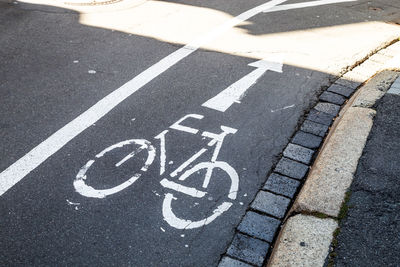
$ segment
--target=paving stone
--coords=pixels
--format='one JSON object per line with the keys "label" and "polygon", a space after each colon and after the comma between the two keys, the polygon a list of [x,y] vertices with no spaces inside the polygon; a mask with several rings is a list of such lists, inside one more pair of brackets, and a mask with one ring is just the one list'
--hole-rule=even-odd
{"label": "paving stone", "polygon": [[378,53],[375,54],[369,58],[369,60],[379,63],[384,64],[389,61],[392,57],[390,57],[386,55]]}
{"label": "paving stone", "polygon": [[335,104],[329,103],[320,102],[313,108],[316,109],[318,111],[322,112],[327,113],[333,116],[337,116],[338,112],[339,114],[340,106]]}
{"label": "paving stone", "polygon": [[253,264],[257,266],[262,266],[266,255],[269,249],[269,245],[267,242],[257,239],[249,237],[239,233],[237,233],[234,238],[231,245],[228,249],[227,254],[231,256],[239,259]]}
{"label": "paving stone", "polygon": [[280,175],[276,173],[272,173],[268,178],[267,181],[262,189],[266,190],[292,198],[296,192],[300,184],[300,182],[298,181],[285,176]]}
{"label": "paving stone", "polygon": [[400,42],[397,42],[389,46],[384,50],[386,50],[391,53],[393,54],[397,54],[400,53]]}
{"label": "paving stone", "polygon": [[252,267],[252,265],[247,264],[238,260],[230,258],[230,257],[224,256],[218,266],[219,267]]}
{"label": "paving stone", "polygon": [[283,153],[283,155],[287,158],[302,162],[302,163],[309,164],[311,161],[314,151],[310,149],[294,144],[290,143],[286,148]]}
{"label": "paving stone", "polygon": [[370,78],[372,76],[382,69],[382,64],[369,60],[367,60],[360,65],[351,70],[354,72],[360,75],[366,79]]}
{"label": "paving stone", "polygon": [[393,83],[391,86],[391,88],[396,87],[394,88],[400,89],[400,78],[397,78]]}
{"label": "paving stone", "polygon": [[305,120],[302,125],[301,128],[302,131],[316,135],[322,137],[324,137],[328,130],[329,129],[328,126],[318,123],[309,120]]}
{"label": "paving stone", "polygon": [[390,94],[400,95],[400,88],[397,88],[393,87],[389,89],[387,93]]}
{"label": "paving stone", "polygon": [[275,172],[279,173],[286,176],[300,180],[304,178],[309,168],[308,166],[298,162],[283,157],[278,163],[275,169]]}
{"label": "paving stone", "polygon": [[319,98],[320,100],[325,101],[327,102],[336,104],[341,105],[345,102],[346,99],[342,96],[334,93],[325,91],[324,94],[323,92]]}
{"label": "paving stone", "polygon": [[339,94],[348,98],[350,97],[355,90],[356,89],[349,88],[339,84],[334,83],[334,84],[330,86],[327,90],[327,91],[332,92],[338,94]]}
{"label": "paving stone", "polygon": [[242,232],[260,239],[264,240],[268,242],[272,242],[276,231],[280,225],[280,221],[274,218],[264,215],[259,214],[251,211],[248,211],[245,216],[243,220],[238,227],[238,230]]}
{"label": "paving stone", "polygon": [[366,84],[360,88],[356,98],[351,106],[355,107],[372,108],[375,104],[378,99],[380,99],[391,86],[398,77],[399,73],[394,71],[386,70],[381,72],[376,75]]}
{"label": "paving stone", "polygon": [[390,88],[396,89],[400,89],[400,83],[394,83]]}
{"label": "paving stone", "polygon": [[400,89],[400,83],[394,83],[391,87],[391,88]]}
{"label": "paving stone", "polygon": [[387,57],[392,58],[394,57],[394,53],[393,52],[386,49],[382,49],[384,50],[380,50],[377,54],[383,55]]}
{"label": "paving stone", "polygon": [[319,148],[322,142],[322,138],[318,136],[308,133],[306,133],[302,131],[298,131],[294,137],[293,138],[291,142],[295,144],[301,145],[301,146],[313,149]]}
{"label": "paving stone", "polygon": [[343,78],[343,77],[339,79],[334,83],[342,85],[349,88],[354,89],[358,88],[362,83],[361,81],[356,80],[352,80],[348,78]]}
{"label": "paving stone", "polygon": [[399,69],[400,67],[400,55],[398,52],[397,55],[387,62],[385,63],[382,69]]}
{"label": "paving stone", "polygon": [[283,218],[290,202],[290,199],[270,193],[271,192],[260,191],[251,205],[251,208],[268,214],[278,218]]}
{"label": "paving stone", "polygon": [[360,84],[366,81],[370,76],[362,74],[362,73],[357,72],[353,71],[350,71],[346,73],[342,76],[342,78],[347,80],[352,81],[360,82]]}
{"label": "paving stone", "polygon": [[308,113],[307,119],[312,121],[315,122],[326,125],[326,126],[330,126],[333,120],[334,116],[331,115],[314,109],[312,109],[309,114]]}
{"label": "paving stone", "polygon": [[396,90],[397,88],[397,90],[400,89],[400,83],[398,78],[390,87],[389,90],[394,89]]}

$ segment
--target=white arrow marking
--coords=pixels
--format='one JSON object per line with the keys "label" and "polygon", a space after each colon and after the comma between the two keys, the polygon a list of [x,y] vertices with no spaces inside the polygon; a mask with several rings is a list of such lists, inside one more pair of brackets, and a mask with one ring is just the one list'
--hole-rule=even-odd
{"label": "white arrow marking", "polygon": [[324,5],[337,3],[348,2],[353,2],[358,0],[316,0],[318,1],[302,2],[304,3],[289,4],[276,6],[270,9],[262,11],[264,12],[262,13],[267,13],[271,12],[282,11],[293,9],[297,9],[302,8],[311,7]]}
{"label": "white arrow marking", "polygon": [[[138,90],[174,65],[194,52],[202,46],[207,44],[224,33],[228,30],[260,13],[265,12],[288,0],[272,0],[242,13],[190,43],[172,53],[147,69],[131,80],[102,99],[75,119],[53,134],[3,171],[0,174],[0,196],[6,192],[21,180],[27,175],[78,135],[111,111],[115,107]],[[286,5],[286,9],[301,8],[306,6],[290,7]],[[349,2],[358,0],[337,0],[337,2]]]}
{"label": "white arrow marking", "polygon": [[277,72],[282,72],[282,61],[278,62],[270,61],[264,59],[248,64],[250,66],[258,68],[236,82],[224,90],[214,97],[205,102],[202,106],[219,111],[224,112],[234,103],[240,103],[240,101],[244,96],[247,90],[253,85],[254,85],[257,81],[265,72],[269,70]]}
{"label": "white arrow marking", "polygon": [[242,13],[236,17],[232,18],[226,22],[181,48],[170,54],[135,77],[102,99],[83,113],[53,134],[21,158],[0,173],[0,196],[6,192],[27,175],[78,135],[95,123],[123,101],[127,98],[174,65],[194,52],[201,47],[207,44],[232,28],[262,12],[282,3],[288,0],[271,0]]}

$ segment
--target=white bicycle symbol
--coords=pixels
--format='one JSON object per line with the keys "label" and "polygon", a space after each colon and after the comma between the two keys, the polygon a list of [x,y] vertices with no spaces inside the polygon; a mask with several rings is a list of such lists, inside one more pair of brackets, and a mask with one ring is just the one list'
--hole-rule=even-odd
{"label": "white bicycle symbol", "polygon": [[[134,183],[141,177],[142,173],[146,172],[156,157],[156,150],[150,142],[144,139],[132,139],[117,143],[105,149],[95,156],[95,159],[88,161],[79,171],[73,183],[76,191],[83,196],[94,198],[103,198],[121,191]],[[143,167],[130,178],[121,184],[111,188],[105,189],[96,189],[86,184],[86,174],[96,160],[101,158],[112,150],[134,144],[140,146],[115,164],[116,168],[120,166],[143,150],[147,150],[147,158]],[[227,173],[230,179],[231,183],[228,195],[229,200],[236,200],[239,183],[239,177],[235,169],[225,162],[216,160],[217,159],[225,137],[229,134],[235,134],[237,129],[221,125],[222,132],[218,134],[205,131],[201,134],[203,137],[211,139],[207,145],[214,148],[210,162],[201,162],[189,168],[187,167],[209,149],[205,147],[202,148],[176,169],[170,173],[170,177],[175,177],[182,172],[178,179],[183,182],[191,176],[201,170],[206,170],[202,188],[207,189],[214,170],[217,168]],[[178,199],[171,193],[166,193],[163,201],[162,212],[165,221],[171,226],[178,229],[191,229],[201,227],[210,223],[227,210],[233,205],[232,201],[225,201],[212,211],[211,215],[198,221],[194,221],[178,218],[172,210],[172,201]],[[206,196],[207,192],[183,185],[172,181],[164,177],[159,183],[164,187],[185,194],[194,198],[202,198]],[[201,120],[205,116],[197,114],[190,114],[185,116],[168,128],[192,134],[197,134],[200,130],[180,124],[186,119],[191,118]],[[166,156],[165,137],[169,130],[165,130],[154,138],[160,140],[160,176],[165,173]]]}

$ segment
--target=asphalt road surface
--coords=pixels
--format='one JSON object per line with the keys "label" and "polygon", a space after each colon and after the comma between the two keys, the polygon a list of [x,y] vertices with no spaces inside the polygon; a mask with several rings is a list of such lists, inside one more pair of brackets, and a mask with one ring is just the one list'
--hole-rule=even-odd
{"label": "asphalt road surface", "polygon": [[[216,265],[232,238],[235,228],[305,112],[316,100],[319,92],[342,70],[352,64],[366,52],[387,41],[384,29],[396,26],[382,23],[382,30],[371,36],[362,23],[389,19],[399,4],[394,1],[379,1],[379,9],[370,9],[367,1],[336,3],[321,1],[317,7],[301,6],[305,1],[143,1],[126,1],[95,5],[77,5],[79,1],[22,2],[1,0],[0,5],[0,192],[0,265],[24,265],[209,266]],[[337,42],[349,49],[341,52],[324,29],[353,25],[360,27],[347,37],[338,33]],[[273,11],[274,6],[297,4]]]}
{"label": "asphalt road surface", "polygon": [[386,94],[377,104],[377,114],[367,143],[359,163],[355,178],[351,186],[351,194],[348,204],[349,209],[347,217],[341,223],[341,231],[338,238],[337,256],[335,260],[335,266],[397,266],[400,258],[398,251],[400,249],[398,216],[400,209],[399,204],[399,161],[398,157],[400,146],[396,139],[399,135],[400,123],[398,116],[400,109],[400,95]]}

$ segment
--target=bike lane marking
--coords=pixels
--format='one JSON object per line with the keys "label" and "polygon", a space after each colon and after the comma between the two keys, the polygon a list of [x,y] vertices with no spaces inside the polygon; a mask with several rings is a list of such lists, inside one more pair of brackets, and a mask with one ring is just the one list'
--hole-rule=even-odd
{"label": "bike lane marking", "polygon": [[135,77],[99,101],[83,113],[42,142],[21,158],[0,173],[0,196],[6,192],[47,159],[59,150],[75,137],[95,123],[123,101],[165,71],[203,46],[212,41],[228,30],[262,12],[288,0],[272,0],[251,9],[231,19],[190,43],[170,54]]}
{"label": "bike lane marking", "polygon": [[[142,173],[136,173],[130,178],[126,181],[119,185],[112,188],[106,189],[96,189],[86,184],[85,181],[87,178],[86,174],[88,170],[96,161],[92,159],[87,162],[79,171],[73,183],[74,189],[80,194],[87,197],[96,198],[104,198],[109,195],[117,193],[133,184],[141,177]],[[138,144],[140,147],[129,154],[122,159],[122,160],[115,164],[116,167],[118,167],[131,158],[136,154],[145,149],[148,153],[148,156],[144,166],[139,170],[142,172],[146,172],[149,166],[151,165],[155,158],[156,152],[154,147],[147,141],[143,139],[133,139],[131,140],[126,140],[110,146],[95,156],[96,159],[100,159],[106,154],[115,149],[124,147],[125,146],[133,144]]]}
{"label": "bike lane marking", "polygon": [[[227,195],[229,202],[225,201],[212,211],[213,214],[201,220],[195,221],[188,220],[177,217],[172,210],[172,200],[179,200],[171,193],[166,194],[163,203],[162,213],[165,221],[172,227],[179,229],[192,229],[207,225],[213,221],[233,205],[231,201],[236,199],[239,188],[239,176],[235,169],[227,163],[222,161],[217,161],[218,156],[224,140],[227,135],[236,133],[237,129],[221,125],[222,133],[215,133],[204,131],[201,136],[211,139],[206,146],[216,146],[209,162],[208,161],[199,163],[184,172],[178,179],[183,182],[195,173],[199,173],[204,168],[206,171],[202,188],[207,189],[214,169],[217,168],[225,172],[230,179],[231,183],[229,191]],[[103,198],[121,191],[132,185],[141,177],[142,173],[137,172],[130,178],[126,181],[114,187],[105,189],[96,189],[86,183],[87,177],[86,173],[90,169],[97,159],[100,159],[113,150],[122,148],[133,144],[139,146],[113,165],[117,168],[124,164],[142,151],[147,151],[147,158],[144,163],[144,165],[139,171],[146,172],[156,157],[156,150],[149,141],[142,139],[131,139],[117,143],[106,148],[96,155],[94,159],[89,160],[79,171],[73,183],[76,192],[83,196],[91,198]],[[193,187],[186,186],[164,178],[159,182],[163,187],[195,198],[202,198],[206,196],[207,192],[198,190]],[[204,118],[204,115],[194,114],[188,114],[171,125],[169,128],[190,134],[197,134],[201,130],[186,126],[182,123],[189,118],[200,120]],[[168,130],[165,130],[153,138],[160,139],[160,151],[162,151],[160,157],[160,174],[165,171],[166,152],[165,145],[165,136]],[[173,172],[169,175],[173,177],[180,173],[208,149],[204,148],[196,153]]]}
{"label": "bike lane marking", "polygon": [[[170,54],[135,77],[99,101],[94,105],[43,141],[26,154],[0,173],[0,196],[6,192],[60,149],[77,136],[107,114],[123,101],[158,76],[163,73],[171,67],[197,50],[201,47],[209,43],[230,29],[258,14],[268,12],[287,0],[272,0],[242,13],[219,26],[190,43]],[[358,1],[356,0],[322,0],[318,1],[289,5],[285,5],[275,11],[306,7],[311,6],[343,2]]]}

